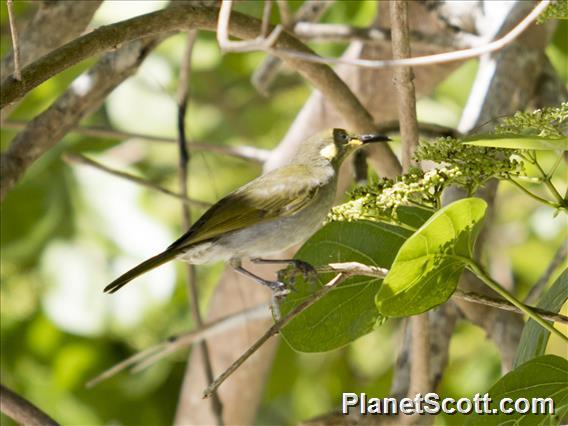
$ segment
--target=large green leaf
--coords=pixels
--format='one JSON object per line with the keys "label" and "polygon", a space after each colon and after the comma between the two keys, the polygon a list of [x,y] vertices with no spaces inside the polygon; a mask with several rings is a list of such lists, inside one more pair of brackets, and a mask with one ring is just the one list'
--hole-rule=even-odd
{"label": "large green leaf", "polygon": [[[533,320],[529,319],[524,327],[514,362],[514,367],[522,364],[537,356],[544,354],[551,333]],[[543,309],[553,312],[559,312],[562,307],[568,298],[568,268],[566,268],[538,303],[537,307]]]}
{"label": "large green leaf", "polygon": [[[514,401],[521,398],[527,399],[529,404],[534,402],[534,398],[551,398],[554,402],[554,414],[533,414],[529,411],[524,414],[514,412],[507,414],[503,413],[487,415],[477,414],[469,418],[468,425],[550,425],[565,424],[568,407],[568,360],[554,355],[544,355],[523,364],[501,378],[488,392],[489,396],[492,400],[490,408],[496,410],[502,398],[510,398]],[[515,406],[508,403],[505,408],[509,409]],[[520,408],[524,410],[525,406],[522,402]]]}
{"label": "large green leaf", "polygon": [[376,298],[376,303],[380,313],[386,316],[396,317],[414,315],[428,310],[446,301],[455,290],[460,276],[465,265],[464,260],[472,257],[473,245],[484,217],[487,205],[484,201],[478,198],[470,198],[457,201],[438,211],[416,232],[403,244]]}
{"label": "large green leaf", "polygon": [[[373,330],[379,317],[374,301],[374,297],[383,280],[360,276],[356,276],[348,279],[320,300],[304,311],[283,328],[282,333],[285,340],[296,350],[306,352],[318,352],[331,350],[344,345]],[[405,240],[411,235],[410,231],[397,226],[367,221],[337,222],[329,223],[316,233],[298,252],[296,257],[315,266],[338,262],[355,262],[382,267],[390,267],[396,253]],[[313,294],[316,286],[299,277],[296,286],[296,290],[289,294],[281,306],[282,316]],[[334,277],[333,273],[319,275],[320,283],[324,284]]]}
{"label": "large green leaf", "polygon": [[464,139],[464,143],[470,145],[510,149],[535,150],[568,150],[568,138],[549,138],[536,136],[516,135],[479,135]]}

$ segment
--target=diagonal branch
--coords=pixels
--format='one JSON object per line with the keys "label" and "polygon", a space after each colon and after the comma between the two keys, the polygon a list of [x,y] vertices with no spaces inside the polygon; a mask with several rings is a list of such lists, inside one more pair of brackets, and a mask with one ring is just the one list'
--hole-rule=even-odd
{"label": "diagonal branch", "polygon": [[[0,95],[2,107],[13,101],[52,76],[87,57],[100,53],[122,43],[144,36],[153,35],[189,28],[215,29],[217,9],[184,3],[159,11],[100,28],[73,41],[24,68],[22,72],[22,82],[18,82],[10,77],[3,82]],[[372,117],[349,88],[330,67],[319,64],[309,63],[292,58],[285,58],[286,62],[318,89],[344,118],[351,130],[358,132],[374,131],[375,127]],[[23,159],[14,158],[14,153],[2,158],[2,177],[0,181],[0,195],[2,199],[22,175],[27,167],[45,151],[44,147],[39,149],[31,139],[26,138],[28,143],[33,145],[27,149],[27,155],[18,150]],[[254,38],[260,30],[260,21],[245,15],[233,12],[229,32],[237,37],[244,39]],[[383,174],[393,176],[400,172],[400,164],[389,146],[381,143],[377,160]],[[279,48],[310,52],[312,51],[294,37],[283,32],[274,45]],[[64,134],[63,130],[54,129],[58,135]],[[49,141],[60,139],[53,137]],[[9,151],[15,151],[12,145]],[[105,86],[104,81],[98,86]]]}
{"label": "diagonal branch", "polygon": [[307,300],[298,305],[284,317],[278,321],[271,327],[250,347],[226,370],[214,381],[210,384],[204,392],[203,397],[206,398],[210,397],[225,380],[229,377],[267,341],[276,334],[293,319],[328,293],[339,284],[349,277],[349,274],[339,273],[331,280],[315,293]]}
{"label": "diagonal branch", "polygon": [[66,91],[48,108],[33,119],[26,128],[13,139],[11,145],[0,157],[0,200],[4,199],[9,190],[16,184],[30,166],[40,157],[59,142],[71,128],[75,126],[80,120],[102,104],[110,92],[123,81],[134,73],[148,54],[157,44],[157,38],[148,38],[128,43],[118,50],[104,55],[92,69],[78,77]]}
{"label": "diagonal branch", "polygon": [[60,425],[44,412],[30,402],[1,384],[0,385],[0,411],[12,419],[19,424],[30,426],[57,426]]}
{"label": "diagonal branch", "polygon": [[77,164],[86,165],[120,178],[127,180],[147,188],[175,198],[187,205],[192,205],[201,208],[208,208],[212,204],[205,202],[188,198],[185,194],[171,191],[143,178],[128,173],[113,169],[97,162],[89,158],[79,154],[74,154],[68,153],[64,155],[64,160],[71,164]]}
{"label": "diagonal branch", "polygon": [[501,37],[485,44],[467,49],[417,57],[401,58],[389,60],[347,59],[322,57],[315,54],[274,48],[265,49],[270,53],[283,57],[294,58],[321,64],[344,64],[367,68],[386,68],[410,66],[414,67],[445,63],[475,58],[480,56],[498,51],[506,47],[515,41],[529,26],[535,22],[538,17],[550,4],[550,0],[542,0],[521,22],[508,33]]}
{"label": "diagonal branch", "polygon": [[[234,146],[192,141],[192,147],[194,150],[207,151],[226,155],[261,164],[269,158],[270,154],[270,150],[259,148],[252,146]],[[175,144],[177,139],[168,137],[154,136],[144,134],[128,132],[107,128],[91,126],[74,126],[68,131],[83,135],[98,138],[106,138],[118,140],[129,139],[133,139],[155,143]],[[1,123],[1,128],[24,130],[30,122],[17,120],[8,120]]]}

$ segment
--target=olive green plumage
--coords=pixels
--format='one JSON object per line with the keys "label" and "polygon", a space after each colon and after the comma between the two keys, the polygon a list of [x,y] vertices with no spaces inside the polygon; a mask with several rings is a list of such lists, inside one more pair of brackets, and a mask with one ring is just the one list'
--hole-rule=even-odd
{"label": "olive green plumage", "polygon": [[143,262],[118,278],[105,288],[105,292],[113,293],[138,276],[177,257],[194,265],[222,260],[238,261],[247,257],[261,257],[279,252],[302,241],[314,233],[321,224],[332,205],[336,190],[337,171],[343,160],[353,151],[364,143],[389,140],[381,135],[352,136],[339,128],[305,141],[289,164],[262,175],[226,196],[211,207],[195,222],[188,231],[161,253]]}

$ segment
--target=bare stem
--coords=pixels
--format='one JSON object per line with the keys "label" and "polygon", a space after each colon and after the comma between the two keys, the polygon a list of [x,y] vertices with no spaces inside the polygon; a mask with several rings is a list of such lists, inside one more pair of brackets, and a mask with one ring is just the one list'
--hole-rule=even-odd
{"label": "bare stem", "polygon": [[27,400],[9,389],[2,384],[0,384],[0,411],[15,421],[16,423],[28,426],[58,426],[59,424],[44,412]]}
{"label": "bare stem", "polygon": [[7,6],[9,22],[13,51],[14,77],[16,80],[21,81],[20,60],[20,52],[19,41],[16,27],[15,16],[13,5],[13,0],[7,0]]}
{"label": "bare stem", "polygon": [[562,207],[558,204],[546,199],[539,196],[530,191],[518,182],[514,179],[514,178],[510,177],[506,180],[513,184],[527,195],[539,202],[543,204],[547,205],[556,209],[560,208]]}
{"label": "bare stem", "polygon": [[[169,355],[192,344],[214,336],[245,324],[253,320],[270,318],[270,312],[267,305],[263,303],[221,318],[206,324],[201,327],[169,338],[165,341],[132,355],[94,378],[87,383],[87,387],[92,387],[101,382],[134,365],[132,372],[140,371]],[[343,262],[320,266],[316,267],[317,273],[342,273],[348,276],[357,275],[384,278],[388,272],[387,269],[355,262]],[[505,300],[492,298],[488,296],[456,289],[451,298],[458,299],[522,315],[523,311]],[[532,309],[545,319],[561,323],[568,324],[568,317],[556,313],[532,307]]]}
{"label": "bare stem", "polygon": [[142,186],[146,188],[154,190],[166,195],[173,197],[181,201],[185,204],[200,208],[207,208],[211,206],[211,204],[203,201],[195,200],[189,198],[182,194],[171,191],[143,178],[105,166],[83,155],[79,154],[66,153],[63,158],[70,164],[80,164],[89,166],[99,170],[121,178]]}
{"label": "bare stem", "polygon": [[[222,145],[205,142],[200,142],[192,141],[192,146],[193,150],[209,151],[239,158],[261,164],[267,160],[271,151],[251,146],[240,146]],[[118,140],[133,139],[155,143],[177,144],[177,139],[122,131],[107,128],[90,126],[75,126],[69,131],[83,135],[98,138],[106,138]],[[30,123],[26,121],[8,120],[1,123],[1,128],[16,129],[23,129]]]}
{"label": "bare stem", "polygon": [[351,59],[323,57],[310,53],[302,52],[286,49],[281,49],[267,48],[268,52],[283,57],[295,58],[310,62],[328,64],[343,64],[367,68],[388,68],[404,66],[426,66],[475,58],[480,56],[500,50],[512,43],[518,37],[531,25],[550,3],[550,0],[542,0],[530,13],[509,32],[502,37],[482,45],[471,48],[436,54],[417,57],[387,60]]}
{"label": "bare stem", "polygon": [[[187,138],[185,119],[190,95],[189,88],[189,79],[191,72],[192,53],[197,37],[197,30],[189,30],[187,35],[186,48],[180,72],[178,91],[178,118],[179,173],[180,193],[187,198],[189,191],[188,166],[191,158]],[[199,305],[199,293],[197,283],[195,265],[187,264],[187,275],[189,302],[194,322],[198,328],[202,328],[204,324]],[[203,367],[207,381],[211,382],[214,377],[210,354],[207,342],[204,340],[199,343],[203,361]],[[223,406],[219,396],[215,393],[211,401],[212,409],[217,425],[223,426]],[[189,229],[191,222],[191,212],[188,204],[182,204],[182,222],[185,230]],[[189,374],[188,370],[185,374]]]}
{"label": "bare stem", "polygon": [[[394,70],[393,80],[398,93],[398,115],[400,123],[400,131],[402,142],[402,161],[403,171],[407,171],[414,164],[412,157],[418,145],[418,138],[419,132],[416,111],[416,101],[413,70],[409,67],[399,67]],[[410,319],[412,338],[411,355],[412,359],[410,367],[411,371],[409,390],[409,395],[414,395],[420,393],[425,394],[431,390],[430,375],[430,335],[428,311],[426,313],[414,316]],[[408,3],[404,1],[394,1],[389,3],[392,32],[392,47],[394,60],[409,58],[411,55],[407,9]]]}
{"label": "bare stem", "polygon": [[553,326],[542,318],[533,308],[526,306],[496,282],[478,265],[473,260],[463,258],[464,261],[469,269],[489,287],[511,303],[548,331],[556,335],[566,342],[568,342],[568,337],[566,336]]}
{"label": "bare stem", "polygon": [[224,381],[229,377],[249,358],[273,336],[277,334],[287,324],[306,309],[324,296],[348,277],[348,274],[339,273],[331,280],[320,289],[312,295],[309,299],[298,305],[284,317],[273,325],[226,370],[214,381],[210,384],[204,392],[203,398],[207,398],[211,396]]}
{"label": "bare stem", "polygon": [[175,352],[192,344],[244,325],[251,321],[259,319],[265,319],[270,317],[270,312],[267,305],[263,303],[252,307],[218,319],[193,330],[177,335],[169,337],[166,341],[157,344],[135,354],[106,370],[89,381],[86,386],[90,388],[107,379],[130,367],[134,367],[133,372],[141,371],[154,363]]}

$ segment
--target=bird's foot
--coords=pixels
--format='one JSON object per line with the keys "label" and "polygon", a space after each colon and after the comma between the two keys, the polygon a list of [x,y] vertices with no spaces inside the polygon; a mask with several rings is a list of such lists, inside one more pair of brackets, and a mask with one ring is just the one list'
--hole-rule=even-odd
{"label": "bird's foot", "polygon": [[290,260],[290,264],[288,267],[278,271],[278,280],[285,282],[290,284],[288,285],[294,286],[296,282],[297,275],[301,274],[306,282],[310,284],[314,284],[319,282],[318,275],[316,269],[312,265],[307,262],[295,259]]}

